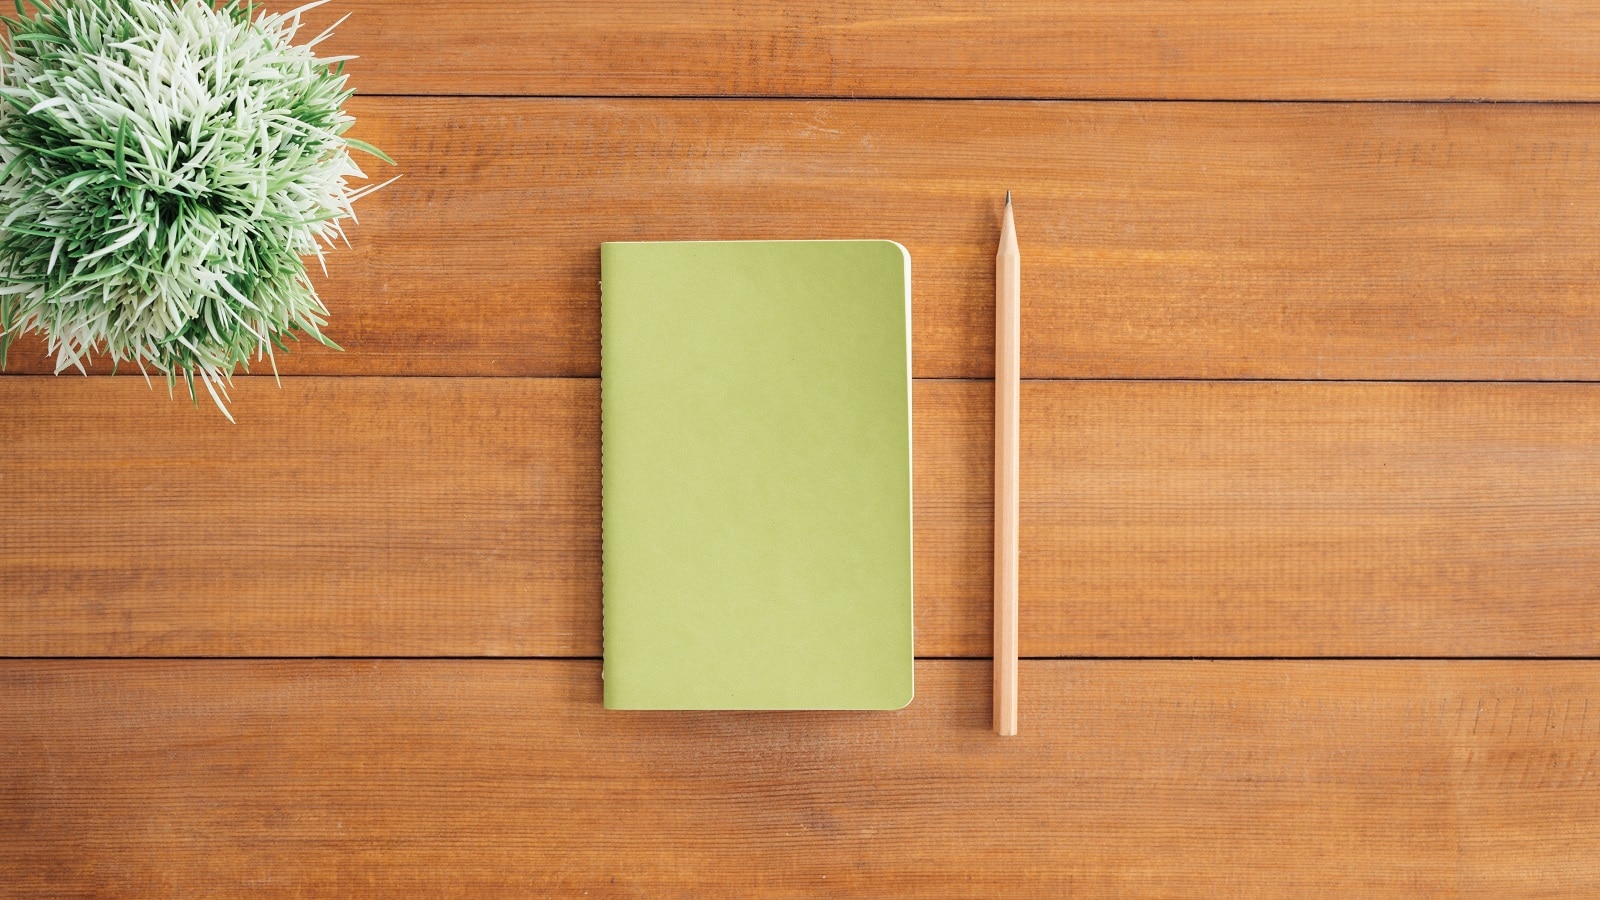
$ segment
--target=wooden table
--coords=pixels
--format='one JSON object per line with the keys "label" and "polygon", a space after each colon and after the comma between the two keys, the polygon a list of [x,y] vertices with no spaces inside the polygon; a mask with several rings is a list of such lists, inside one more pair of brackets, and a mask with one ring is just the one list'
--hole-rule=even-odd
{"label": "wooden table", "polygon": [[[1600,63],[1597,3],[1125,0],[1104,4],[770,0],[642,3],[334,0],[355,13],[327,48],[355,54],[357,133],[394,154],[405,177],[369,201],[321,286],[343,354],[305,347],[236,390],[237,426],[130,377],[53,377],[37,341],[15,347],[0,404],[0,891],[17,894],[908,895],[1596,895],[1600,874],[1600,106]],[[895,714],[647,714],[600,709],[597,246],[602,240],[890,236],[913,253],[918,699]],[[1022,736],[996,739],[989,727],[992,262],[1000,202],[1014,190],[1024,258]]]}

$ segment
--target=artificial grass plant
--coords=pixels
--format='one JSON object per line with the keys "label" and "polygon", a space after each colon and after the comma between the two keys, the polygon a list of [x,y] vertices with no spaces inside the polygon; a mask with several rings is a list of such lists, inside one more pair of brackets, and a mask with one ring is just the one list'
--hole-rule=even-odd
{"label": "artificial grass plant", "polygon": [[0,17],[9,35],[0,51],[0,322],[0,361],[14,334],[35,329],[45,334],[58,372],[83,365],[96,352],[166,374],[170,390],[182,376],[193,398],[197,378],[228,417],[226,387],[235,368],[266,358],[299,332],[334,347],[322,332],[327,313],[307,275],[304,259],[331,249],[355,200],[380,185],[352,188],[349,180],[366,178],[349,154],[352,147],[388,160],[379,150],[343,135],[354,121],[342,108],[349,96],[342,57],[318,58],[313,49],[329,32],[298,46],[293,43],[306,7],[284,14],[262,14],[239,0],[50,0],[27,11],[19,0],[17,18]]}

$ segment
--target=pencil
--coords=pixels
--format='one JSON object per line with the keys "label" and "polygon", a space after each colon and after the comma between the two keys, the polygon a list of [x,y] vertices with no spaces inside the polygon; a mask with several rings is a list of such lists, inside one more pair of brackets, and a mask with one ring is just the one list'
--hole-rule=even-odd
{"label": "pencil", "polygon": [[1020,414],[1020,256],[1016,238],[1010,192],[1006,194],[999,248],[996,259],[995,464],[994,646],[994,727],[999,736],[1017,735],[1018,725],[1018,626]]}

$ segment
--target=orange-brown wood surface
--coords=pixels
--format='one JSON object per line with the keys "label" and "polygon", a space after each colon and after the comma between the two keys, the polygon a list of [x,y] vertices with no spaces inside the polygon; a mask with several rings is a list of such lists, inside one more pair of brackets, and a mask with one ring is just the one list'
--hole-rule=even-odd
{"label": "orange-brown wood surface", "polygon": [[[1294,4],[1264,0],[1010,0],[857,0],[627,0],[602,4],[569,0],[461,0],[451,3],[346,0],[310,14],[311,34],[347,11],[353,14],[325,45],[327,52],[361,56],[350,68],[363,92],[384,94],[695,95],[1222,99],[1411,99],[1600,100],[1600,7],[1591,0],[1399,0],[1387,3],[1316,0]],[[299,0],[275,0],[268,6],[285,11]]]}
{"label": "orange-brown wood surface", "polygon": [[[913,254],[915,369],[920,377],[987,377],[993,372],[993,249],[1003,192],[1014,190],[1022,252],[1024,377],[1600,379],[1600,239],[1600,128],[1590,106],[367,99],[356,105],[362,134],[398,158],[403,178],[363,203],[350,249],[331,254],[321,286],[343,354],[301,344],[277,358],[282,371],[303,374],[598,375],[598,243],[605,240],[894,236]],[[53,371],[36,340],[13,348],[12,373]]]}
{"label": "orange-brown wood surface", "polygon": [[[403,178],[367,200],[320,286],[342,354],[307,346],[279,359],[285,379],[240,378],[233,424],[132,377],[54,378],[36,337],[18,341],[0,386],[0,777],[0,896],[1103,896],[1597,896],[1600,886],[1600,104],[1600,87],[1600,4],[1585,2],[1300,3],[1216,0],[621,3],[339,0],[308,14],[313,28],[354,12],[324,49],[351,54],[357,134],[394,154]],[[894,237],[913,254],[917,700],[896,713],[608,713],[600,709],[597,244],[608,239]],[[993,263],[1001,199],[1014,190],[1023,270],[1021,735],[990,733]]]}
{"label": "orange-brown wood surface", "polygon": [[1600,662],[1022,662],[1021,736],[1000,740],[989,731],[989,666],[980,660],[919,663],[917,700],[897,713],[632,713],[601,710],[598,662],[388,660],[382,661],[0,661],[0,828],[0,868],[16,893],[192,896],[231,884],[250,894],[549,896],[863,895],[880,896],[1244,895],[1581,896],[1600,893]]}
{"label": "orange-brown wood surface", "polygon": [[[0,379],[0,402],[17,414],[0,451],[12,527],[0,532],[0,655],[458,655],[599,656],[598,382],[586,379],[424,379],[340,378],[240,379],[233,426],[210,409],[154,397],[140,379]],[[1022,653],[1026,656],[1564,656],[1600,654],[1600,384],[1028,382],[1023,390]],[[983,656],[990,652],[993,394],[987,382],[918,381],[914,393],[917,652],[924,656]]]}
{"label": "orange-brown wood surface", "polygon": [[0,448],[8,527],[0,530],[0,655],[450,655],[599,653],[599,573],[598,386],[596,380],[288,378],[278,390],[270,377],[235,379],[236,428],[210,406],[168,401],[164,384],[153,393],[139,378],[0,378],[0,403],[13,415]]}

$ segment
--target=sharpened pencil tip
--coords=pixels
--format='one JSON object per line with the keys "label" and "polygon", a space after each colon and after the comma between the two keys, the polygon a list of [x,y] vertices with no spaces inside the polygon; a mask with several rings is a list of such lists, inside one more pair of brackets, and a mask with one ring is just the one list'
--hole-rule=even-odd
{"label": "sharpened pencil tip", "polygon": [[1006,193],[1006,199],[1005,201],[1008,206],[1011,202],[1011,191],[1008,189]]}

